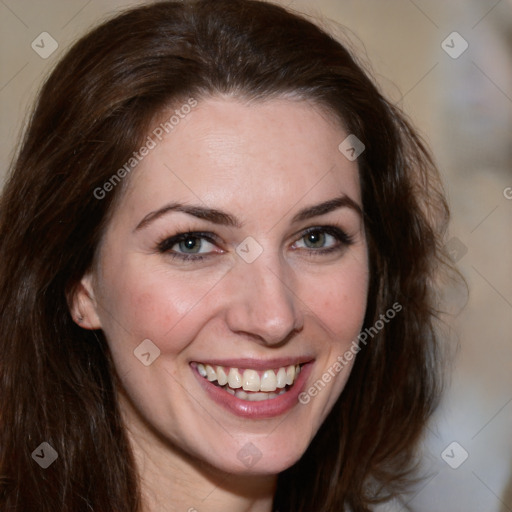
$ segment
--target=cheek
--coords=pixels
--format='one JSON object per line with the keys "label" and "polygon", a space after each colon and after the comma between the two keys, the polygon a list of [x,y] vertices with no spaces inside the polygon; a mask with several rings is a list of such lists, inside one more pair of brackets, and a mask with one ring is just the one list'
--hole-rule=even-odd
{"label": "cheek", "polygon": [[364,258],[360,263],[349,265],[324,273],[320,276],[311,276],[301,287],[300,296],[306,306],[318,319],[325,328],[340,341],[349,342],[358,334],[363,322],[367,304],[368,286],[368,270]]}
{"label": "cheek", "polygon": [[146,266],[134,259],[116,267],[123,270],[106,274],[104,293],[101,300],[104,312],[102,320],[103,329],[112,345],[121,346],[125,349],[127,344],[133,349],[145,339],[149,339],[155,343],[162,352],[179,352],[194,338],[194,328],[200,329],[196,316],[203,314],[209,302],[209,292],[219,280],[218,276],[211,275],[201,279],[185,273],[178,275],[169,271],[164,265]]}

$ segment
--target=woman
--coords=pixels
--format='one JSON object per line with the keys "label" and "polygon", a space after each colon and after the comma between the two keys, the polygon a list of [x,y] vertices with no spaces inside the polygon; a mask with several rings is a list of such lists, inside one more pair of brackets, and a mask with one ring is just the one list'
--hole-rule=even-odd
{"label": "woman", "polygon": [[402,114],[385,99],[342,45],[308,21],[277,6],[250,0],[201,0],[193,3],[163,2],[132,9],[93,30],[70,49],[44,85],[1,200],[1,375],[0,465],[2,510],[75,511],[238,510],[265,511],[364,511],[401,491],[415,462],[413,453],[440,393],[439,347],[435,331],[434,280],[445,263],[441,242],[448,215],[437,172],[425,148]]}

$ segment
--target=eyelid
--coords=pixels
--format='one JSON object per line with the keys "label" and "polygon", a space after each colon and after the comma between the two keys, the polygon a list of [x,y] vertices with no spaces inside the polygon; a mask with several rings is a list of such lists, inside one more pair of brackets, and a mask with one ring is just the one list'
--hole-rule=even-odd
{"label": "eyelid", "polygon": [[211,232],[192,231],[186,230],[188,231],[182,231],[171,236],[163,238],[162,240],[158,242],[156,247],[159,252],[166,253],[171,253],[170,249],[175,245],[181,241],[187,238],[194,238],[203,239],[210,243],[219,246],[219,238],[216,234]]}
{"label": "eyelid", "polygon": [[[195,238],[202,239],[218,247],[219,247],[220,237],[214,233],[210,232],[187,230],[183,230],[158,242],[156,248],[161,253],[165,253],[172,257],[185,261],[197,261],[202,260],[219,252],[200,253],[180,253],[175,251],[171,251],[172,247],[187,238]],[[294,236],[294,241],[292,245],[311,233],[318,232],[323,232],[335,238],[338,243],[334,246],[323,248],[314,249],[310,248],[299,248],[312,254],[320,255],[335,251],[354,244],[353,237],[347,234],[345,230],[337,226],[331,225],[316,225],[304,229],[298,232]],[[224,252],[221,247],[220,252]]]}
{"label": "eyelid", "polygon": [[312,226],[301,231],[294,235],[296,241],[297,241],[311,233],[318,232],[324,232],[332,236],[338,240],[341,244],[346,245],[352,245],[354,242],[354,237],[348,234],[345,230],[340,227],[333,225],[319,225],[315,226]]}

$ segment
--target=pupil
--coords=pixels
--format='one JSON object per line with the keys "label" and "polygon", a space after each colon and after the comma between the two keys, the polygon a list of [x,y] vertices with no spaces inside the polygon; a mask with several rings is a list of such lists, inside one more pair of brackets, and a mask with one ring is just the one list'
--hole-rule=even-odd
{"label": "pupil", "polygon": [[321,246],[323,245],[324,237],[325,236],[323,233],[315,232],[309,234],[307,239],[308,243],[309,246],[313,246],[316,247]]}
{"label": "pupil", "polygon": [[191,252],[198,252],[200,245],[197,238],[190,237],[188,238],[187,238],[181,242],[182,248],[183,250]]}

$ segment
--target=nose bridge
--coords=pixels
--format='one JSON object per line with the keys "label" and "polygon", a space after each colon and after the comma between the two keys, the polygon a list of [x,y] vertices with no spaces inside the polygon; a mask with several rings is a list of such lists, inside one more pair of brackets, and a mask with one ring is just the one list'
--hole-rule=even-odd
{"label": "nose bridge", "polygon": [[264,251],[259,257],[250,263],[243,261],[237,261],[237,270],[233,273],[235,293],[229,307],[228,322],[233,331],[246,333],[259,337],[268,344],[276,344],[284,340],[292,331],[302,328],[302,320],[290,276],[285,262],[280,259],[278,254]]}

